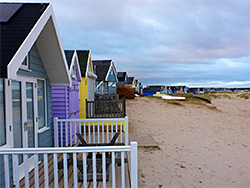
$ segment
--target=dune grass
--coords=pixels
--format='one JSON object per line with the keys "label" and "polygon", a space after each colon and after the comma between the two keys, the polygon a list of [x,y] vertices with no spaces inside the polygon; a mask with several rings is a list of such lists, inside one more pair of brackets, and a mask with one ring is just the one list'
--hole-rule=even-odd
{"label": "dune grass", "polygon": [[222,94],[218,93],[219,94],[210,94],[210,96],[216,99],[231,99],[231,97],[230,96],[226,94]]}
{"label": "dune grass", "polygon": [[244,93],[242,94],[236,96],[238,97],[246,99],[249,99],[250,97],[250,93]]}

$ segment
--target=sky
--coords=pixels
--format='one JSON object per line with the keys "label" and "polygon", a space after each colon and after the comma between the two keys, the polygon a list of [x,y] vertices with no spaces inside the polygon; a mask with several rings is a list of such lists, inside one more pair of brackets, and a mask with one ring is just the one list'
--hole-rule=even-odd
{"label": "sky", "polygon": [[[145,85],[179,85],[215,87],[250,87],[250,0],[214,0],[50,0],[44,2],[51,2],[53,7],[59,32],[64,49],[91,49],[92,59],[96,60],[105,59],[113,59],[117,70],[128,72],[129,76],[133,76]],[[42,2],[40,1],[32,0],[31,2]]]}

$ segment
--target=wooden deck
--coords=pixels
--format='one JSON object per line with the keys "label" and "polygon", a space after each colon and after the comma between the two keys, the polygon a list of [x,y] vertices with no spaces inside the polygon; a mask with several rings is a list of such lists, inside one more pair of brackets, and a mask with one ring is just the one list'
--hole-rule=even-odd
{"label": "wooden deck", "polygon": [[[49,179],[49,187],[54,187],[54,168],[53,155],[50,155],[48,158]],[[130,156],[129,153],[125,153],[125,159],[126,157],[128,162],[125,162],[125,187],[131,187],[130,184],[130,169],[129,160]],[[115,167],[115,181],[116,187],[121,187],[121,167],[116,164]],[[39,165],[39,187],[44,187],[44,165],[42,161]],[[74,179],[73,166],[71,165],[72,166],[68,166],[68,187],[74,187]],[[64,169],[62,168],[63,169],[58,169],[58,187],[64,187]],[[113,182],[112,175],[112,164],[110,164],[108,172],[109,179],[106,183],[106,187],[112,187],[112,180]],[[29,174],[29,187],[33,188],[34,186],[35,188],[34,179],[34,170],[32,170]],[[78,187],[84,187],[83,182],[83,176],[79,170],[80,169],[77,169],[78,179]],[[20,187],[23,188],[25,187],[25,178],[23,178],[20,182]],[[103,183],[104,182],[101,181],[97,182],[97,187],[103,187]],[[60,154],[58,156],[58,160],[56,161],[60,162],[62,159],[63,161],[63,156],[64,155]],[[89,181],[90,182],[87,182],[88,187],[93,187],[93,182]],[[77,154],[77,159],[82,159],[82,154]]]}

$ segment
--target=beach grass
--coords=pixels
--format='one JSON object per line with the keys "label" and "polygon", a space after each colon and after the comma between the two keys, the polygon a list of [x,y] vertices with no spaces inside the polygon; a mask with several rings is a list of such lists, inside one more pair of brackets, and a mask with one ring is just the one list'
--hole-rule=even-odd
{"label": "beach grass", "polygon": [[236,96],[238,97],[246,99],[249,99],[250,97],[250,93],[244,93],[242,94]]}
{"label": "beach grass", "polygon": [[231,99],[231,97],[229,95],[225,94],[218,93],[216,94],[210,94],[210,97],[213,97],[215,99]]}

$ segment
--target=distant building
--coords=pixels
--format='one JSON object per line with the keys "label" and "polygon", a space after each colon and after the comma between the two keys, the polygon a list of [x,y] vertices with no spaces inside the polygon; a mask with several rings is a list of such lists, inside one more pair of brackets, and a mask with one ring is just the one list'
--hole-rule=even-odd
{"label": "distant building", "polygon": [[118,84],[117,82],[117,87],[124,86],[126,85],[128,79],[128,75],[127,72],[118,72],[117,74]]}
{"label": "distant building", "polygon": [[162,94],[166,94],[166,86],[162,85],[150,85],[152,86],[147,86],[144,88],[143,89],[143,94],[146,95],[152,96],[153,95],[158,93]]}
{"label": "distant building", "polygon": [[134,88],[135,86],[135,78],[133,77],[127,77],[127,79],[126,86],[130,88]]}
{"label": "distant building", "polygon": [[113,60],[93,60],[94,72],[97,76],[95,88],[95,94],[100,95],[105,95],[116,94],[116,85],[118,81],[116,74],[117,76],[117,74],[115,66]]}

